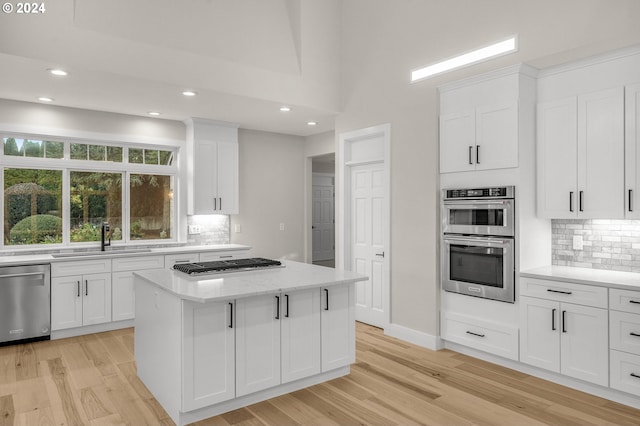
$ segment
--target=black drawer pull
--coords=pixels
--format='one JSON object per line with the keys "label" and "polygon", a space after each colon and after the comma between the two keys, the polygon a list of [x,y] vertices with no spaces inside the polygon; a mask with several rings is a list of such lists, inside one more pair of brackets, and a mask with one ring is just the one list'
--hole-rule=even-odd
{"label": "black drawer pull", "polygon": [[479,337],[485,337],[485,335],[483,334],[475,333],[470,331],[466,331],[467,334],[473,335]]}
{"label": "black drawer pull", "polygon": [[633,300],[629,300],[629,303],[636,304],[640,304],[640,301]]}
{"label": "black drawer pull", "polygon": [[634,332],[630,332],[630,335],[636,337],[640,337],[640,334]]}
{"label": "black drawer pull", "polygon": [[573,293],[570,291],[564,291],[551,289],[547,289],[547,293],[548,292],[563,294],[570,295]]}
{"label": "black drawer pull", "polygon": [[640,380],[640,375],[638,375],[634,373],[630,373],[630,376],[635,378],[639,378]]}

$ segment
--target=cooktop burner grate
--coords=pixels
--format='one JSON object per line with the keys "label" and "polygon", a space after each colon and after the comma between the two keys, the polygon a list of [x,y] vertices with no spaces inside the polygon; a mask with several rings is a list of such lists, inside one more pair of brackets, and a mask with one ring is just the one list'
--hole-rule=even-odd
{"label": "cooktop burner grate", "polygon": [[190,263],[181,263],[173,265],[173,269],[190,275],[212,274],[228,272],[245,271],[260,269],[283,267],[280,261],[263,258],[247,258],[243,259],[236,259]]}

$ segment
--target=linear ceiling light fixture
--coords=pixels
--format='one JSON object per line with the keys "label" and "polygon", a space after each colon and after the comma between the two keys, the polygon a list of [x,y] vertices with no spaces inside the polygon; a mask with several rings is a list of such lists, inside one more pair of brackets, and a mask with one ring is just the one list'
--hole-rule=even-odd
{"label": "linear ceiling light fixture", "polygon": [[479,62],[500,56],[512,53],[518,51],[517,40],[517,35],[508,39],[446,60],[415,70],[411,72],[411,82],[415,82],[444,72],[460,68]]}

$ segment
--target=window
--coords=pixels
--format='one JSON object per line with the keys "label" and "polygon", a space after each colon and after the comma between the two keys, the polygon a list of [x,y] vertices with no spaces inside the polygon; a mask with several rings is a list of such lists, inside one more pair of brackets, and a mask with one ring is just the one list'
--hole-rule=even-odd
{"label": "window", "polygon": [[48,244],[69,245],[99,241],[102,222],[109,222],[112,241],[116,243],[176,239],[174,194],[177,169],[174,159],[178,149],[78,141],[50,141],[45,138],[31,138],[0,135],[4,144],[0,156],[4,188],[3,206],[4,212],[3,247],[36,246]]}
{"label": "window", "polygon": [[15,168],[4,168],[4,245],[53,244],[62,242],[62,217],[61,213],[62,189],[62,172],[53,170],[21,169]]}

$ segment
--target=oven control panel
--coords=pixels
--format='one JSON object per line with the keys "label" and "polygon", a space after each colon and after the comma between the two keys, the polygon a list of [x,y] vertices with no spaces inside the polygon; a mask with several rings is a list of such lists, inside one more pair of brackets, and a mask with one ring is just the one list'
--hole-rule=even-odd
{"label": "oven control panel", "polygon": [[474,188],[462,189],[454,189],[444,190],[444,199],[487,198],[514,198],[514,186],[504,186],[502,187]]}

